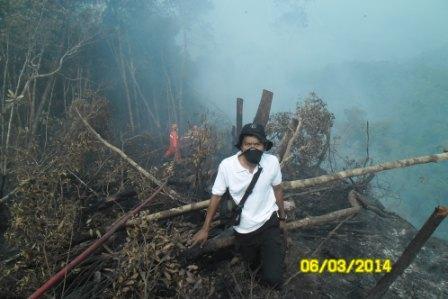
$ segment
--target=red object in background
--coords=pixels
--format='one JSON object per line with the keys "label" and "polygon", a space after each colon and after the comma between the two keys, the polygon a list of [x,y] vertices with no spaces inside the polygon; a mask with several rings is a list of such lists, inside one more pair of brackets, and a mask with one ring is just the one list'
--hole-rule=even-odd
{"label": "red object in background", "polygon": [[165,153],[165,157],[170,157],[174,155],[174,160],[178,162],[181,158],[180,149],[179,139],[177,131],[177,125],[173,124],[170,131],[169,140],[170,143],[168,148]]}

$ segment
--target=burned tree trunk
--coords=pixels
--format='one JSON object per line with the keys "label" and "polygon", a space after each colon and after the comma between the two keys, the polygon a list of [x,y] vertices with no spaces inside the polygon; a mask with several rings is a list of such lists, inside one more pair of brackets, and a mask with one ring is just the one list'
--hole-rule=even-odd
{"label": "burned tree trunk", "polygon": [[34,137],[36,136],[41,116],[42,116],[44,109],[45,106],[49,99],[49,98],[53,96],[52,91],[54,87],[55,83],[55,77],[52,77],[48,79],[46,86],[41,97],[41,99],[36,112],[35,105],[35,98],[33,95],[33,99],[31,104],[30,119],[31,134],[29,139],[30,143],[30,146],[33,141],[34,141]]}
{"label": "burned tree trunk", "polygon": [[119,61],[120,71],[124,88],[125,92],[126,100],[128,111],[130,126],[132,131],[134,131],[135,127],[131,98],[128,81],[127,74],[127,69],[126,64],[124,58],[125,56],[123,52],[122,46],[122,42],[121,38],[118,38],[118,55],[117,60]]}
{"label": "burned tree trunk", "polygon": [[222,249],[233,246],[235,241],[235,237],[232,235],[233,236],[229,236],[212,239],[208,241],[207,242],[204,247],[196,246],[189,248],[181,253],[183,255],[188,259],[193,260],[206,253],[214,252],[220,249]]}
{"label": "burned tree trunk", "polygon": [[244,102],[242,98],[237,98],[237,102],[236,119],[236,131],[234,137],[235,135],[235,140],[237,140],[242,128],[243,116],[243,102]]}
{"label": "burned tree trunk", "polygon": [[259,124],[265,127],[268,121],[273,97],[273,93],[272,92],[267,90],[263,90],[262,95],[262,97],[255,117],[253,121],[253,123],[255,123]]}

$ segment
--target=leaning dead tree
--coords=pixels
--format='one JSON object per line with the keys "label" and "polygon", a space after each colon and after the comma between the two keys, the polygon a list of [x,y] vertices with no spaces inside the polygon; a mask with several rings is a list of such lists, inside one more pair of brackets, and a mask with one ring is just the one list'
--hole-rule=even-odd
{"label": "leaning dead tree", "polygon": [[[445,160],[448,160],[448,153],[443,153],[434,155],[422,156],[383,163],[367,167],[348,170],[340,172],[330,175],[326,175],[308,179],[282,182],[284,190],[293,190],[316,186],[351,177],[380,172],[393,169],[408,167],[420,164],[432,163]],[[197,210],[203,209],[208,207],[210,200],[206,200],[196,203],[174,208],[170,210],[160,212],[153,214],[147,214],[143,213],[138,217],[144,220],[157,220],[174,216]],[[138,223],[135,219],[128,222],[130,226]]]}
{"label": "leaning dead tree", "polygon": [[436,209],[406,248],[400,257],[392,266],[392,271],[384,275],[378,282],[374,288],[369,291],[366,298],[381,298],[386,293],[390,286],[404,271],[412,262],[415,258],[417,254],[439,225],[448,215],[448,207],[436,207]]}

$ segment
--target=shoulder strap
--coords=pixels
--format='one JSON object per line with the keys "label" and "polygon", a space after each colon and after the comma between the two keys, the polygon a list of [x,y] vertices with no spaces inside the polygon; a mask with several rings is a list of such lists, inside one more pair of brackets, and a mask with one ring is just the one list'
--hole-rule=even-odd
{"label": "shoulder strap", "polygon": [[238,207],[241,211],[247,199],[252,192],[255,185],[261,173],[262,169],[263,168],[259,165],[258,164],[258,169],[254,176],[253,177],[242,198],[238,206]]}

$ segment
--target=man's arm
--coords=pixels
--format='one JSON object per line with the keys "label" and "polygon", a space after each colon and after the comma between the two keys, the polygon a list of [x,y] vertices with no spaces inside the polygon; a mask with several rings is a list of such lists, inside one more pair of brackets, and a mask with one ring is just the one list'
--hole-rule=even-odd
{"label": "man's arm", "polygon": [[273,186],[274,193],[276,201],[276,203],[279,209],[279,215],[281,218],[285,218],[286,216],[286,215],[284,207],[283,191],[282,184],[280,184],[276,186]]}
{"label": "man's arm", "polygon": [[199,243],[202,246],[207,240],[209,232],[210,227],[214,216],[219,206],[220,201],[222,196],[216,195],[212,195],[209,206],[207,210],[206,218],[204,222],[203,226],[193,237],[191,241],[191,246],[193,246]]}

